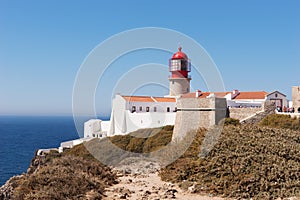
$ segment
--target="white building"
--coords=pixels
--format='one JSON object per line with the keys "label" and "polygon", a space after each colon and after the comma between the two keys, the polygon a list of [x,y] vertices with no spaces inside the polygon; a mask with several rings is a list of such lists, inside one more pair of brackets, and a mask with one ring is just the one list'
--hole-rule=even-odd
{"label": "white building", "polygon": [[108,136],[119,134],[126,134],[135,130],[143,128],[148,128],[159,127],[169,125],[174,125],[175,121],[176,113],[176,97],[162,97],[140,96],[126,96],[116,95],[112,102],[112,109],[109,129],[108,132]]}
{"label": "white building", "polygon": [[228,106],[233,107],[262,107],[264,102],[266,101],[268,92],[262,91],[249,91],[243,92],[236,90],[235,90],[231,93],[234,94],[235,94],[231,99],[226,102],[228,102]]}
{"label": "white building", "polygon": [[[175,124],[176,112],[176,101],[178,97],[170,97],[172,96],[164,97],[140,96],[125,96],[117,94],[112,102],[112,108],[110,121],[102,121],[98,119],[93,119],[84,123],[84,137],[103,137],[115,135],[123,135],[137,130],[143,128],[152,128]],[[288,107],[288,101],[285,95],[277,91],[269,93],[262,91],[257,91],[243,92],[236,90],[229,92],[202,92],[199,90],[184,94],[179,97],[184,98],[207,98],[213,96],[221,98],[226,98],[228,107],[239,108],[252,107],[261,108],[264,102],[268,100],[276,102],[276,106],[283,107]]]}
{"label": "white building", "polygon": [[97,138],[106,137],[107,135],[107,131],[109,128],[110,122],[108,121],[103,121],[99,119],[92,119],[84,123],[84,138],[88,138],[90,137]]}
{"label": "white building", "polygon": [[84,125],[84,138],[98,138],[115,135],[123,135],[137,130],[143,128],[152,128],[175,124],[176,112],[177,111],[176,102],[178,98],[206,98],[214,96],[221,98],[226,98],[227,102],[227,106],[236,108],[245,107],[252,107],[261,108],[264,102],[268,100],[275,102],[277,106],[284,107],[284,106],[288,107],[288,102],[285,95],[277,91],[269,93],[262,91],[257,91],[243,92],[236,90],[229,92],[202,92],[198,90],[195,92],[190,92],[190,78],[189,73],[191,70],[191,65],[187,55],[181,51],[179,47],[179,51],[175,53],[169,61],[169,70],[171,74],[169,78],[170,85],[169,90],[169,95],[164,97],[140,96],[127,96],[116,94],[113,100],[110,121],[103,121],[96,119],[89,120]]}
{"label": "white building", "polygon": [[272,92],[268,94],[267,93],[266,100],[271,100],[269,101],[275,102],[276,106],[277,107],[284,108],[288,108],[289,106],[289,102],[286,97],[286,95],[278,91],[274,91]]}
{"label": "white building", "polygon": [[84,124],[84,137],[101,137],[124,134],[143,128],[151,128],[160,127],[168,125],[174,125],[176,116],[176,98],[183,94],[190,92],[190,79],[189,73],[191,69],[191,65],[187,55],[181,51],[181,47],[179,47],[177,52],[176,52],[169,61],[169,70],[171,74],[169,78],[170,86],[169,96],[163,97],[139,96],[127,96],[116,94],[112,102],[112,109],[110,121],[90,120]]}
{"label": "white building", "polygon": [[236,108],[245,107],[262,107],[263,103],[267,100],[274,100],[273,95],[277,94],[277,99],[275,100],[282,102],[286,102],[282,105],[287,105],[287,101],[285,95],[282,94],[277,91],[268,94],[267,92],[263,91],[249,91],[243,92],[238,90],[234,90],[230,92],[201,92],[199,89],[195,92],[184,94],[183,93],[182,97],[187,98],[193,98],[197,97],[204,98],[214,95],[216,97],[222,98],[226,98],[227,102],[227,106]]}

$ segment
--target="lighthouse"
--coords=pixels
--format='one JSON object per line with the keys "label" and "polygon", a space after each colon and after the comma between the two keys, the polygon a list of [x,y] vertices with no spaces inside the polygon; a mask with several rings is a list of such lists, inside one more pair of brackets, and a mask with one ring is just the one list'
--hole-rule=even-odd
{"label": "lighthouse", "polygon": [[169,93],[170,96],[178,96],[182,94],[189,93],[190,91],[190,83],[191,77],[190,79],[189,73],[191,70],[191,65],[187,55],[183,52],[181,47],[179,47],[178,50],[172,57],[169,61],[169,72],[170,70],[171,74],[169,77],[170,86],[169,87],[170,92]]}

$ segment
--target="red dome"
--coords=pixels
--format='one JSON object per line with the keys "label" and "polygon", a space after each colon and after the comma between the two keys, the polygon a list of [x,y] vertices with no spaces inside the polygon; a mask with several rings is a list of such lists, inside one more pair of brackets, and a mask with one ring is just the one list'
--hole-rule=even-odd
{"label": "red dome", "polygon": [[180,46],[178,49],[178,53],[177,51],[172,57],[172,59],[183,59],[188,60],[188,56],[180,50],[182,50],[182,49]]}

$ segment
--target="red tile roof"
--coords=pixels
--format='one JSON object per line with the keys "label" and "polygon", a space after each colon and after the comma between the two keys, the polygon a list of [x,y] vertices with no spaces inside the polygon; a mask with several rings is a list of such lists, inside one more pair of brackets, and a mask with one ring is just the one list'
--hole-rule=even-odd
{"label": "red tile roof", "polygon": [[133,102],[176,102],[176,98],[168,97],[159,97],[143,96],[122,96],[126,101]]}
{"label": "red tile roof", "polygon": [[152,97],[158,102],[176,102],[176,98],[168,97]]}
{"label": "red tile roof", "polygon": [[[254,92],[241,92],[233,99],[265,99],[265,97],[268,93],[264,91],[256,91]],[[200,98],[205,98],[211,94],[213,94],[217,97],[221,98],[225,98],[226,95],[232,93],[230,92],[201,92],[201,96],[197,97]],[[196,97],[196,93],[195,92],[191,92],[191,93],[184,94],[180,97],[185,98],[194,98]]]}
{"label": "red tile roof", "polygon": [[[190,92],[192,93],[188,93],[181,95],[181,98],[195,98],[196,96],[196,92]],[[197,98],[205,98],[211,93],[207,92],[201,92],[201,95]]]}
{"label": "red tile roof", "polygon": [[[226,96],[226,95],[230,93],[231,92],[203,92],[199,93],[202,94],[197,98],[205,98],[211,94],[213,94],[217,97],[222,98]],[[180,96],[183,98],[195,98],[196,96],[196,92],[190,92],[192,93],[187,93]]]}
{"label": "red tile roof", "polygon": [[[122,96],[126,101],[133,102],[176,102],[176,98],[168,97],[161,97],[141,96]],[[241,92],[235,97],[234,98],[235,100],[248,99],[265,99],[265,98],[268,93],[264,91],[256,91],[252,92]],[[214,94],[216,97],[223,98],[228,94],[232,93],[230,92],[203,92],[199,93],[202,94],[197,98],[205,98],[209,96],[210,94]],[[196,96],[196,92],[190,92],[192,93],[187,93],[180,96],[183,98],[195,98]]]}
{"label": "red tile roof", "polygon": [[213,95],[214,93],[216,97],[223,98],[228,94],[232,93],[230,92],[213,92]]}
{"label": "red tile roof", "polygon": [[122,96],[126,101],[133,102],[154,102],[154,101],[151,97],[147,96]]}
{"label": "red tile roof", "polygon": [[265,99],[265,97],[268,93],[264,91],[256,91],[254,92],[241,92],[233,99]]}

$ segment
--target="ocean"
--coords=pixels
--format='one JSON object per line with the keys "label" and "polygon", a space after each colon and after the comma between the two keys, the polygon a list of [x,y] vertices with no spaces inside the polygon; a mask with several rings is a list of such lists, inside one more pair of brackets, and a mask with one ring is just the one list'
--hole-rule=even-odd
{"label": "ocean", "polygon": [[[79,138],[74,123],[72,116],[66,117],[35,117],[13,116],[0,116],[0,186],[4,184],[10,177],[26,172],[32,158],[33,158],[34,154],[37,149],[46,148],[59,147],[61,142]],[[83,120],[82,122],[82,132],[83,128]]]}

